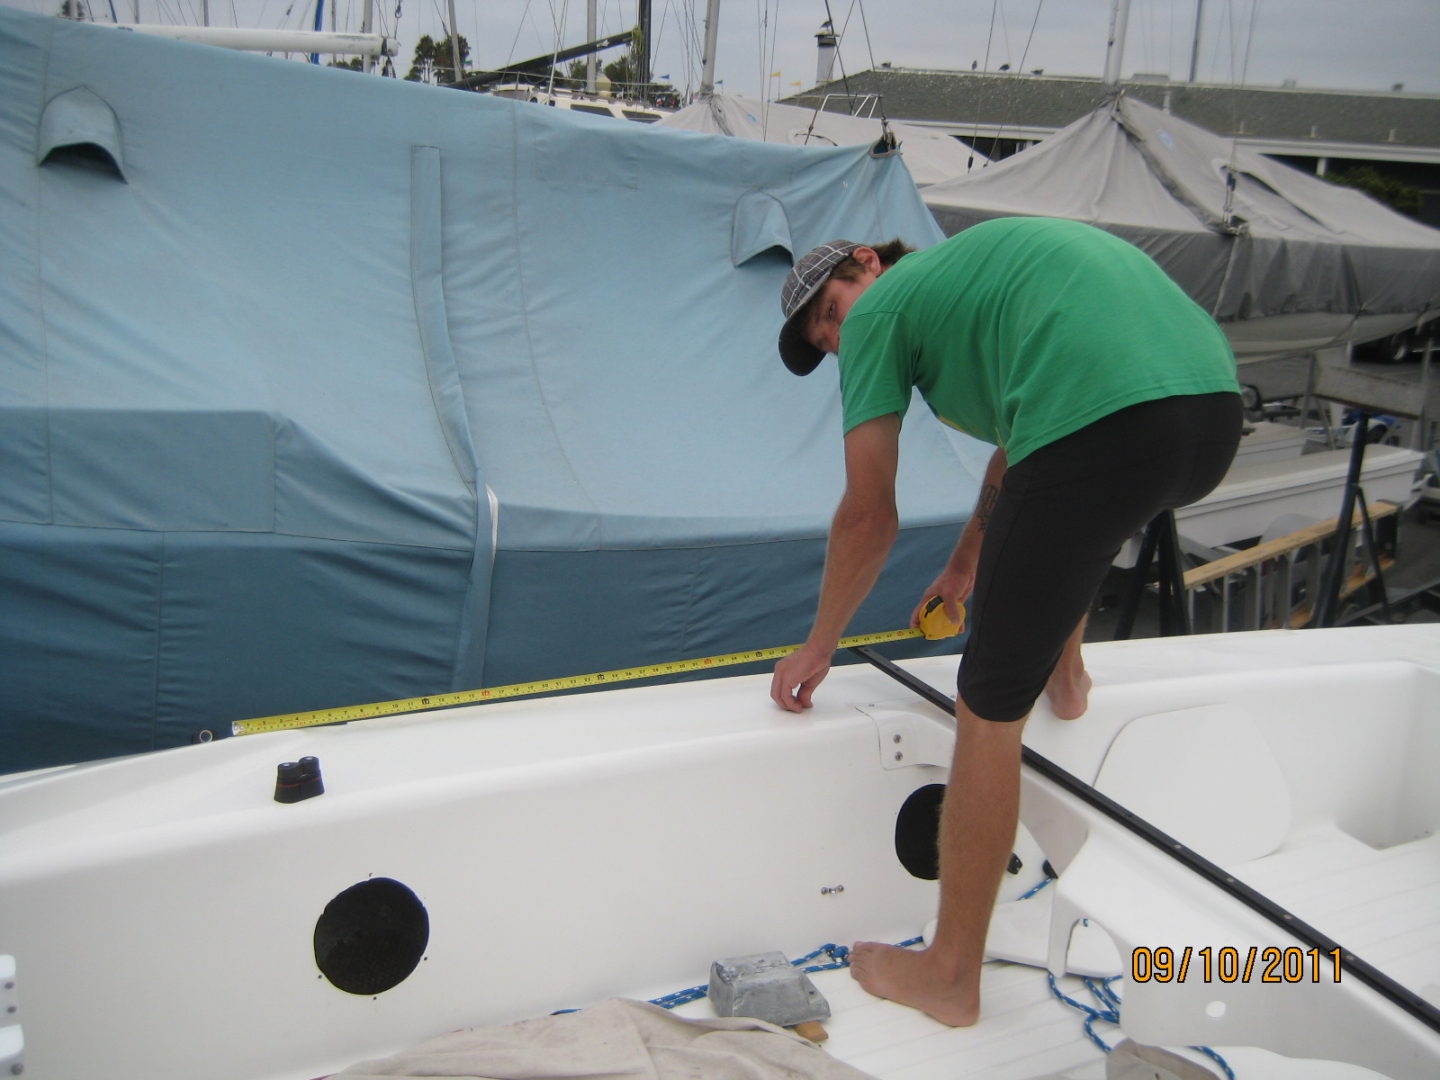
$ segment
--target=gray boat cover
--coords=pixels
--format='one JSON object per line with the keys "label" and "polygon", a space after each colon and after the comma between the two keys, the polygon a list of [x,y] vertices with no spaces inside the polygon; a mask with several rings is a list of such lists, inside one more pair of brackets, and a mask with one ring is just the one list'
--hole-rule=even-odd
{"label": "gray boat cover", "polygon": [[1305,353],[1324,346],[1391,335],[1440,310],[1440,232],[1398,214],[1366,195],[1284,165],[1137,100],[1120,95],[1035,146],[970,176],[928,186],[922,195],[948,236],[989,218],[1013,215],[1062,216],[1099,225],[1141,247],[1223,325],[1241,359]]}
{"label": "gray boat cover", "polygon": [[[842,488],[841,424],[833,365],[802,381],[786,373],[776,355],[780,284],[794,257],[833,237],[941,239],[901,159],[858,148],[801,148],[671,131],[0,9],[0,718],[0,772],[172,746],[249,719],[799,643],[810,626],[829,520]],[[903,626],[972,506],[989,449],[954,435],[916,408],[905,428],[900,498],[904,528],[885,578],[852,627],[855,633]]]}
{"label": "gray boat cover", "polygon": [[[772,103],[738,95],[717,94],[706,100],[698,101],[662,118],[656,125],[794,145],[817,146],[847,146],[873,145],[883,137],[882,119]],[[900,151],[917,186],[924,186],[969,174],[987,164],[990,159],[943,132],[912,124],[890,122],[890,131],[900,143]]]}

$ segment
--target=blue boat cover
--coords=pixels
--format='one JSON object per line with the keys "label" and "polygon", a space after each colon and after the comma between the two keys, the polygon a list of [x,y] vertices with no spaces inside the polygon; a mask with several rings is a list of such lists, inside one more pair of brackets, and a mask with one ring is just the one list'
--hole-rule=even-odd
{"label": "blue boat cover", "polygon": [[[227,733],[231,720],[460,690],[800,642],[810,625],[829,519],[844,483],[834,365],[800,380],[777,361],[778,287],[794,256],[837,236],[928,244],[942,238],[900,157],[857,148],[801,148],[670,131],[0,9],[0,631],[0,772],[153,749]],[[954,435],[916,407],[902,437],[901,536],[884,578],[851,632],[902,627],[972,506],[988,448]]]}

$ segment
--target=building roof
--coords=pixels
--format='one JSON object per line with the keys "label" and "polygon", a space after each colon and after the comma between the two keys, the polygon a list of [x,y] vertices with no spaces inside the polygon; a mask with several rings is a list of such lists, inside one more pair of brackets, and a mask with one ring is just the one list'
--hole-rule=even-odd
{"label": "building roof", "polygon": [[[1266,152],[1344,156],[1344,148],[1365,150],[1364,156],[1429,161],[1440,159],[1440,96],[1400,92],[1363,92],[1192,84],[1142,76],[1120,83],[1125,93],[1221,135],[1238,137]],[[788,102],[813,106],[829,95],[879,95],[882,109],[890,119],[941,125],[962,136],[967,126],[987,137],[1037,138],[1067,125],[1097,107],[1109,88],[1096,78],[883,68],[861,72],[796,95]],[[848,112],[844,97],[832,97],[826,108]]]}

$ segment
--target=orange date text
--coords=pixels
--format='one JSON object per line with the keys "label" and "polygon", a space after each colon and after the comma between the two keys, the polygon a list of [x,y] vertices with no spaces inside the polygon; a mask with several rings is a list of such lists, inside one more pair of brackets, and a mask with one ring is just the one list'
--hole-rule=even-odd
{"label": "orange date text", "polygon": [[1135,983],[1160,983],[1183,982],[1193,977],[1204,983],[1261,983],[1290,984],[1341,980],[1341,950],[1304,949],[1298,946],[1236,947],[1142,947],[1132,950],[1130,977]]}

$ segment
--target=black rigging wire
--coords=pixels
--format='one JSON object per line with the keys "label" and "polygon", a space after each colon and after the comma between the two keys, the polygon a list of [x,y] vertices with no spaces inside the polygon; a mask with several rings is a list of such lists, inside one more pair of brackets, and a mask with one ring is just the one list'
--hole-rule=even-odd
{"label": "black rigging wire", "polygon": [[[1017,71],[1023,74],[1029,50],[1033,42],[1041,12],[1044,4],[1044,0],[1038,0],[1030,29]],[[995,150],[1009,121],[1002,121],[996,132],[991,149]],[[979,124],[977,116],[972,132],[972,144],[977,141]],[[989,45],[987,41],[986,62],[986,73],[988,76]],[[994,10],[992,7],[992,16],[991,33],[993,37]],[[987,160],[980,168],[985,169],[991,161]],[[1018,108],[1018,103],[1012,102],[1012,111]],[[967,170],[972,163],[967,163]],[[986,155],[988,159],[993,155]]]}
{"label": "black rigging wire", "polygon": [[[855,115],[854,106],[850,93],[848,78],[845,68],[843,57],[837,47],[836,60],[840,67],[842,83],[847,103],[851,115]],[[829,0],[825,0],[825,5],[827,20],[834,26]],[[817,104],[817,113],[821,107]],[[840,38],[843,40],[843,30]],[[847,26],[849,16],[847,14]]]}
{"label": "black rigging wire", "polygon": [[[872,72],[876,70],[876,65],[863,4],[863,0],[857,0],[859,8],[869,61]],[[882,131],[887,139],[893,143],[893,138],[890,134],[887,115],[885,109],[883,93],[878,96],[877,103],[881,113]]]}

